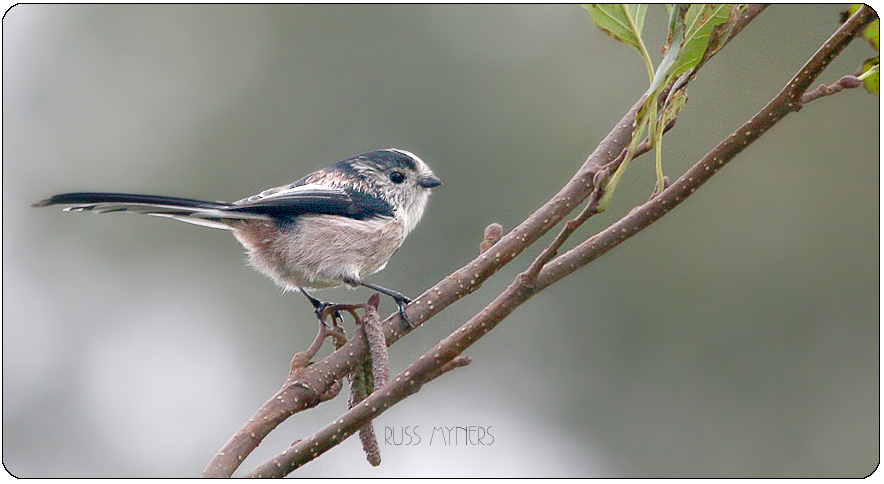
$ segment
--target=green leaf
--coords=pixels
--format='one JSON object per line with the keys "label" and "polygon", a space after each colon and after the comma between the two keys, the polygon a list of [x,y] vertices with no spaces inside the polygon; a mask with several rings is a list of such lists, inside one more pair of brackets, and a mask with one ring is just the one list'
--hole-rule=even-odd
{"label": "green leaf", "polygon": [[868,40],[872,47],[877,51],[879,51],[879,41],[880,19],[875,19],[863,32],[863,37]]}
{"label": "green leaf", "polygon": [[742,6],[727,4],[692,4],[685,15],[685,22],[684,42],[679,56],[675,65],[669,73],[668,78],[673,79],[706,61],[720,49],[732,31],[735,22],[742,10]]}
{"label": "green leaf", "polygon": [[674,7],[670,14],[670,22],[669,37],[664,47],[665,55],[657,69],[655,75],[648,92],[649,93],[648,102],[656,102],[656,98],[659,91],[666,83],[665,81],[672,78],[671,72],[682,52],[682,46],[684,41],[685,25],[685,16],[689,9],[689,5],[679,4]]}
{"label": "green leaf", "polygon": [[880,82],[880,74],[879,57],[875,57],[865,61],[863,65],[863,73],[858,77],[863,80],[863,85],[870,93],[879,94]]}
{"label": "green leaf", "polygon": [[634,47],[640,51],[645,50],[641,37],[647,4],[588,4],[582,6],[588,11],[593,22],[597,27],[613,38]]}
{"label": "green leaf", "polygon": [[730,11],[726,21],[717,25],[712,29],[707,47],[700,61],[693,69],[695,71],[719,51],[729,39],[737,20],[746,10],[746,4],[729,5]]}

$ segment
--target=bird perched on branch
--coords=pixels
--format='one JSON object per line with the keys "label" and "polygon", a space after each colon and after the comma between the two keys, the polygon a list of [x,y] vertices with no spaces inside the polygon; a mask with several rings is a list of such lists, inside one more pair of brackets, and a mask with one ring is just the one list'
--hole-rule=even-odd
{"label": "bird perched on branch", "polygon": [[393,298],[403,319],[408,322],[405,311],[410,299],[400,293],[363,281],[365,277],[381,270],[422,217],[431,189],[442,184],[421,159],[406,150],[386,149],[360,154],[310,174],[291,184],[269,189],[251,197],[234,202],[216,202],[152,195],[84,192],[55,195],[31,206],[66,205],[65,211],[119,212],[123,211],[170,218],[198,225],[230,230],[248,251],[250,264],[287,290],[296,290],[306,295],[319,316],[327,304],[311,296],[308,291],[345,285],[353,287],[361,285],[381,292]]}

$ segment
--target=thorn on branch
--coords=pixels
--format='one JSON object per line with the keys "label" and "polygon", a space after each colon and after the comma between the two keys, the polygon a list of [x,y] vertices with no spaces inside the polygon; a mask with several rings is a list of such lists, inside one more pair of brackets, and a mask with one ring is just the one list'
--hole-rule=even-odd
{"label": "thorn on branch", "polygon": [[499,241],[503,233],[503,227],[497,223],[491,223],[485,228],[484,235],[484,240],[480,244],[480,255],[486,251]]}

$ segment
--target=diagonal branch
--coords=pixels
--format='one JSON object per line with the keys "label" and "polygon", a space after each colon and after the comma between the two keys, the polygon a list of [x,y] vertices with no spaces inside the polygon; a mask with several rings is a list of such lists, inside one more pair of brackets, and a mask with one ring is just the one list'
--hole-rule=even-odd
{"label": "diagonal branch", "polygon": [[[283,476],[340,442],[391,406],[419,389],[421,385],[468,361],[461,353],[533,295],[604,253],[662,216],[692,193],[722,166],[786,115],[801,108],[798,98],[858,31],[875,17],[868,7],[864,7],[831,37],[786,88],[775,100],[662,193],[605,230],[561,256],[544,255],[533,287],[523,284],[519,277],[487,307],[414,363],[405,371],[332,424],[294,445],[279,456],[256,469],[251,475]],[[551,200],[475,259],[425,292],[408,307],[408,319],[418,326],[451,304],[479,288],[483,282],[561,221],[597,189],[601,171],[617,158],[631,140],[633,119],[645,99],[640,99],[621,120],[568,182]],[[363,330],[359,329],[343,347],[321,361],[303,369],[286,387],[277,412],[281,417],[266,428],[267,433],[293,413],[307,408],[338,381],[366,358],[368,351]],[[215,457],[204,472],[205,476],[229,476],[238,465],[260,442],[266,434],[251,435],[238,433]],[[387,344],[391,345],[410,330],[395,313],[383,323]],[[731,39],[762,9],[751,9],[739,20]]]}
{"label": "diagonal branch", "polygon": [[[535,286],[523,285],[519,276],[498,297],[461,327],[421,357],[387,385],[370,396],[361,404],[330,425],[286,450],[282,455],[258,467],[251,476],[284,476],[355,432],[365,422],[373,419],[399,401],[419,390],[422,385],[439,374],[439,368],[456,358],[467,348],[492,329],[516,308],[538,292],[603,254],[660,218],[686,199],[723,166],[788,114],[799,109],[798,98],[831,61],[855,36],[858,31],[876,17],[869,7],[864,7],[839,29],[795,76],[781,93],[755,116],[717,146],[678,180],[660,194],[605,230],[563,255],[552,260],[541,269]],[[501,249],[496,245],[487,252]]]}

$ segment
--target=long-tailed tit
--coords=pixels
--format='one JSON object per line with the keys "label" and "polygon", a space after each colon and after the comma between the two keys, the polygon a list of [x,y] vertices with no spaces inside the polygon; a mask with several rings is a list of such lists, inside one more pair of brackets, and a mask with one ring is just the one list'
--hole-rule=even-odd
{"label": "long-tailed tit", "polygon": [[319,315],[326,304],[311,296],[307,291],[343,285],[365,286],[391,296],[397,303],[400,315],[407,321],[405,309],[410,300],[402,294],[364,281],[364,277],[381,270],[421,218],[431,189],[442,183],[421,159],[406,150],[386,149],[364,153],[315,172],[291,184],[266,190],[254,196],[234,202],[214,202],[162,196],[113,193],[72,193],[55,195],[32,206],[69,205],[64,211],[90,211],[98,213],[124,211],[164,217],[204,226],[230,230],[248,251],[250,264],[287,290],[298,290],[308,298]]}

